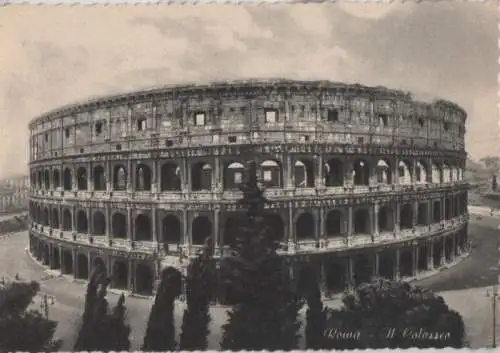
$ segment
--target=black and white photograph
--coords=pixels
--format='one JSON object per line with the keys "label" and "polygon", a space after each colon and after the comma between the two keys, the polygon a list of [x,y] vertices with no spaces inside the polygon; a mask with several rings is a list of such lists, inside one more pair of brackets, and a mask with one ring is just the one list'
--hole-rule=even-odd
{"label": "black and white photograph", "polygon": [[500,261],[500,124],[498,116],[498,52],[497,3],[464,1],[292,3],[212,3],[119,5],[111,3],[75,4],[0,5],[0,352],[109,351],[154,351],[327,350],[433,348],[489,348],[497,346]]}

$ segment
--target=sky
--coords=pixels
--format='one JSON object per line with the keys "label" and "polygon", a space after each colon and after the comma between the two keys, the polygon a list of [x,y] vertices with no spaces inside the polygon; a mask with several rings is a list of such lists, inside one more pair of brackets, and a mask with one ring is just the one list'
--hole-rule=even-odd
{"label": "sky", "polygon": [[472,158],[500,154],[500,131],[497,113],[497,32],[495,3],[453,2],[389,3],[286,4],[248,5],[213,5],[60,6],[10,5],[0,9],[0,179],[27,173],[28,151],[28,122],[37,116],[60,106],[93,97],[170,84],[252,78],[320,79],[409,90],[416,93],[416,97],[435,97],[452,100],[462,106],[468,113],[466,141],[466,149]]}

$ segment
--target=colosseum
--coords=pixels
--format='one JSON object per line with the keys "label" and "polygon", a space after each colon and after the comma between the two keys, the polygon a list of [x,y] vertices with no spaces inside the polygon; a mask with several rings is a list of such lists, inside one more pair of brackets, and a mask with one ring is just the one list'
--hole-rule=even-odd
{"label": "colosseum", "polygon": [[154,294],[162,267],[173,266],[184,271],[190,259],[198,253],[207,237],[211,237],[216,260],[225,256],[234,238],[235,220],[241,210],[236,201],[242,196],[237,186],[241,182],[245,163],[251,159],[257,162],[259,179],[270,202],[267,207],[268,223],[281,245],[279,251],[285,259],[295,280],[313,271],[319,276],[324,296],[330,296],[377,276],[398,279],[414,279],[455,263],[468,253],[467,183],[463,179],[466,156],[464,145],[466,112],[456,104],[445,100],[417,101],[410,93],[391,89],[322,81],[250,80],[198,85],[180,85],[99,98],[57,109],[30,122],[30,252],[44,265],[76,279],[87,279],[93,266],[98,263],[105,267],[112,280],[111,287],[142,295]]}

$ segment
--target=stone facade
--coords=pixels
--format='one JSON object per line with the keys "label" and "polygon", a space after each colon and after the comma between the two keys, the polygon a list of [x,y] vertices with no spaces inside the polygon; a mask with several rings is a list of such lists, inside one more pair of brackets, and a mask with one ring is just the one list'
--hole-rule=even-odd
{"label": "stone facade", "polygon": [[32,222],[30,237],[31,251],[48,266],[86,279],[96,260],[105,265],[113,279],[112,286],[151,295],[161,269],[168,265],[183,269],[209,236],[213,237],[216,258],[224,256],[232,241],[239,209],[235,201],[241,197],[238,187],[246,160],[256,159],[259,166],[259,178],[271,203],[268,207],[268,220],[295,277],[314,271],[320,274],[325,294],[333,293],[376,275],[391,277],[413,277],[452,261],[467,250],[467,184],[463,179],[466,157],[464,142],[466,112],[448,101],[417,102],[406,92],[327,82],[269,81],[251,81],[202,85],[178,86],[99,99],[53,111],[31,122],[30,167],[31,188],[30,211]]}

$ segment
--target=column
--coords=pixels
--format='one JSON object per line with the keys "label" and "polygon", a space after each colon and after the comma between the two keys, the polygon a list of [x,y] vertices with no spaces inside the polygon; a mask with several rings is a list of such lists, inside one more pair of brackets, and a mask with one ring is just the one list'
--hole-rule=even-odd
{"label": "column", "polygon": [[353,181],[353,160],[354,159],[349,156],[345,156],[345,159],[343,164],[344,174],[344,185],[348,187],[349,187],[353,186],[354,182]]}
{"label": "column", "polygon": [[319,210],[319,237],[322,239],[326,237],[325,220],[326,216],[325,215],[325,209],[322,207],[320,207]]}
{"label": "column", "polygon": [[325,187],[324,178],[324,158],[322,153],[319,153],[317,157],[317,172],[315,184],[316,188],[323,188]]}
{"label": "column", "polygon": [[217,251],[220,247],[220,240],[219,236],[220,236],[219,232],[220,228],[220,210],[221,209],[217,208],[214,211],[214,219],[213,228],[214,226],[213,233],[213,242],[214,250]]}
{"label": "column", "polygon": [[72,253],[73,271],[73,277],[76,278],[79,271],[78,268],[78,262],[77,253],[75,249],[72,249]]}
{"label": "column", "polygon": [[394,274],[394,278],[395,280],[399,280],[400,278],[400,249],[398,248],[396,248],[395,253],[395,259]]}
{"label": "column", "polygon": [[412,170],[411,175],[411,183],[413,186],[416,182],[416,170],[417,162],[415,157],[412,157],[411,164],[412,164],[411,166]]}
{"label": "column", "polygon": [[88,171],[87,190],[91,192],[94,191],[94,184],[93,180],[94,176],[93,173],[92,164],[90,161],[88,164]]}
{"label": "column", "polygon": [[214,165],[212,179],[212,190],[216,191],[217,192],[222,192],[223,190],[223,174],[224,170],[221,167],[221,162],[220,157],[216,156],[214,158]]}
{"label": "column", "polygon": [[91,209],[90,208],[86,208],[87,226],[87,236],[88,236],[93,233],[93,225]]}
{"label": "column", "polygon": [[127,115],[127,136],[132,134],[132,110],[131,106],[128,106]]}
{"label": "column", "polygon": [[391,177],[392,183],[396,185],[399,185],[399,161],[397,157],[393,157],[391,163],[392,161],[391,175],[392,173]]}
{"label": "column", "polygon": [[133,186],[133,174],[132,167],[133,169],[132,161],[129,157],[127,160],[127,184],[126,189],[128,193],[129,193],[133,192],[135,188]]}
{"label": "column", "polygon": [[112,216],[111,209],[108,203],[105,206],[105,216],[106,220],[105,235],[107,239],[109,239],[111,235],[112,231]]}
{"label": "column", "polygon": [[394,230],[396,237],[400,230],[400,221],[401,205],[399,201],[397,201],[396,200],[394,210],[395,208],[394,223]]}
{"label": "column", "polygon": [[412,206],[413,210],[412,217],[412,223],[414,229],[417,224],[418,224],[418,220],[419,202],[416,200],[414,200]]}
{"label": "column", "polygon": [[380,255],[378,251],[375,251],[374,256],[373,277],[379,277],[379,273],[380,273],[379,269],[380,265]]}
{"label": "column", "polygon": [[88,269],[88,278],[86,279],[89,279],[91,274],[92,274],[93,268],[93,260],[94,256],[90,253],[88,253],[87,255],[88,263],[87,261]]}
{"label": "column", "polygon": [[131,241],[135,238],[133,233],[132,218],[132,211],[130,207],[127,207],[127,230],[126,228],[127,236],[127,240],[130,241]]}
{"label": "column", "polygon": [[318,244],[322,232],[321,223],[320,208],[316,208],[313,212],[314,212],[315,220],[315,239]]}
{"label": "column", "polygon": [[151,177],[152,179],[151,190],[153,194],[158,192],[159,189],[158,184],[158,179],[159,181],[158,174],[158,162],[157,160],[153,160],[152,163],[152,170]]}
{"label": "column", "polygon": [[379,223],[378,225],[379,211],[380,205],[376,202],[373,206],[373,234],[376,238],[379,234]]}
{"label": "column", "polygon": [[186,193],[190,191],[190,185],[191,185],[190,181],[191,177],[188,169],[188,165],[187,158],[183,158],[182,161],[182,181],[181,183],[182,187],[181,187],[183,192],[187,192]]}
{"label": "column", "polygon": [[451,236],[452,242],[451,261],[454,261],[456,256],[457,256],[457,252],[456,239],[457,234],[455,233],[454,232]]}
{"label": "column", "polygon": [[418,264],[419,260],[418,253],[418,247],[415,243],[413,246],[412,244],[412,277],[416,277],[418,273]]}
{"label": "column", "polygon": [[112,191],[112,185],[113,177],[111,168],[111,164],[109,160],[106,160],[105,163],[105,176],[106,186],[106,190],[108,193]]}
{"label": "column", "polygon": [[189,246],[190,243],[191,245],[191,239],[190,230],[191,228],[188,221],[188,212],[185,208],[182,212],[183,233],[184,234],[183,245],[185,245]]}
{"label": "column", "polygon": [[372,239],[373,237],[375,232],[374,221],[374,209],[373,205],[370,205],[368,208],[369,217],[370,233],[372,235]]}
{"label": "column", "polygon": [[433,241],[431,240],[427,242],[427,257],[428,255],[427,262],[427,269],[429,270],[433,270],[434,268],[434,260],[433,262],[434,256]]}
{"label": "column", "polygon": [[295,249],[296,242],[295,235],[295,229],[293,219],[293,202],[291,201],[289,202],[288,213],[288,234],[289,232],[288,239],[288,246],[289,250],[291,249]]}
{"label": "column", "polygon": [[348,207],[348,216],[346,221],[347,223],[347,237],[350,238],[352,237],[353,233],[353,208],[350,204]]}
{"label": "column", "polygon": [[71,216],[72,220],[72,232],[75,233],[77,232],[76,219],[76,206],[72,206]]}
{"label": "column", "polygon": [[153,242],[157,243],[159,242],[157,228],[157,211],[155,206],[153,205],[152,209],[151,210],[151,221],[152,229],[151,227],[152,232],[152,236]]}
{"label": "column", "polygon": [[54,269],[55,265],[54,264],[53,245],[51,244],[49,244],[49,267],[50,269]]}
{"label": "column", "polygon": [[446,262],[446,238],[444,235],[441,240],[442,244],[441,249],[441,263],[443,266]]}
{"label": "column", "polygon": [[128,262],[127,281],[127,286],[130,292],[134,292],[135,290],[135,285],[134,287],[135,282],[134,265],[133,260],[129,260]]}

